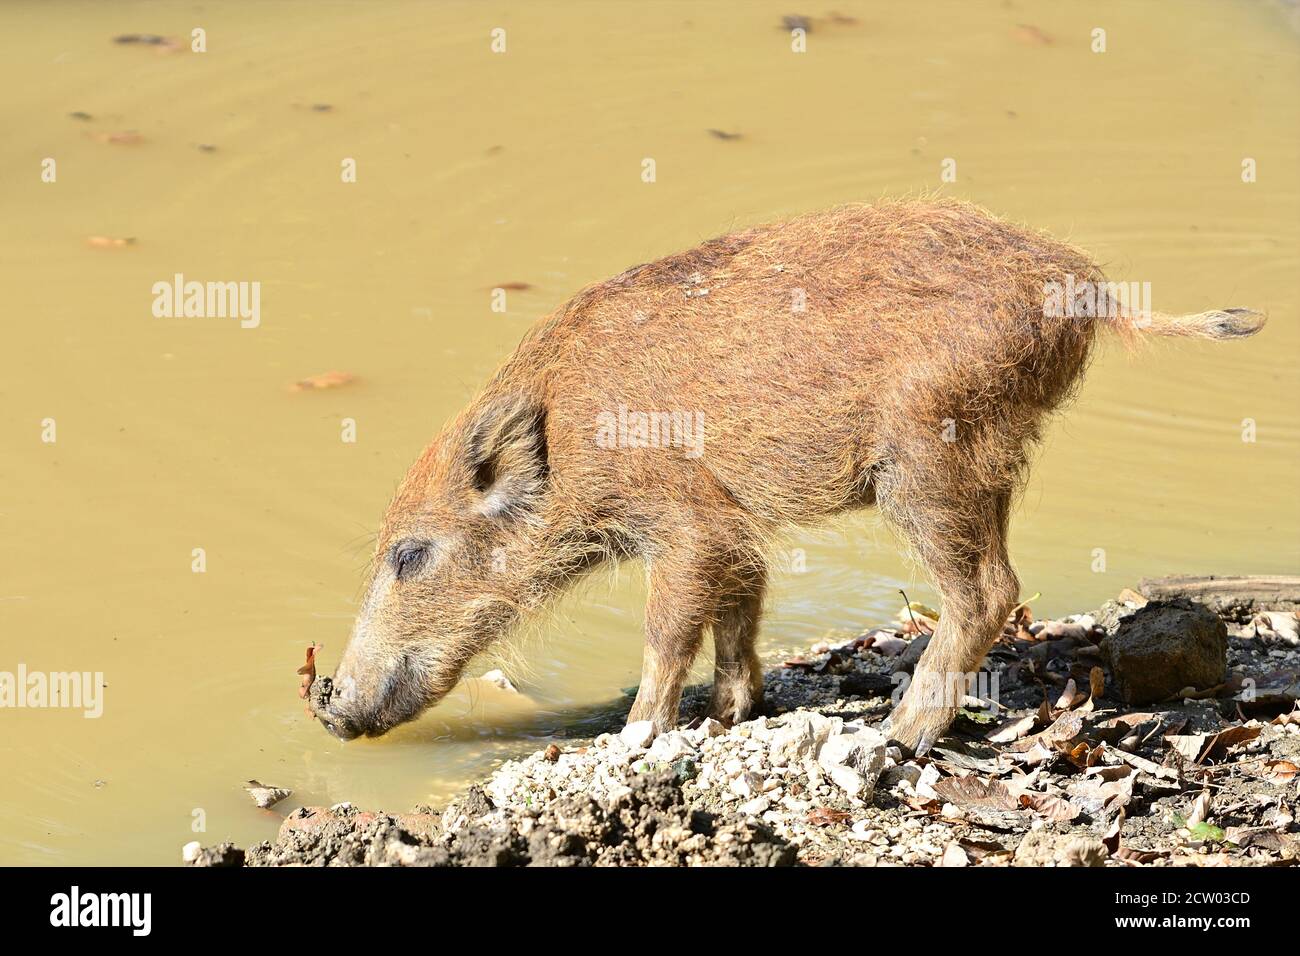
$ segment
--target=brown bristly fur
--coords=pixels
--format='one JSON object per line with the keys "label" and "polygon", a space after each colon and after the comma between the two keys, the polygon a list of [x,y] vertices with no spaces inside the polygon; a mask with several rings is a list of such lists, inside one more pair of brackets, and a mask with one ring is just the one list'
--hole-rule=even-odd
{"label": "brown bristly fur", "polygon": [[[676,723],[682,682],[706,632],[715,645],[713,716],[742,720],[761,705],[762,681],[754,646],[766,585],[766,556],[780,531],[874,505],[899,529],[929,571],[943,600],[941,621],[915,675],[921,682],[974,672],[1019,595],[1005,540],[1011,507],[1045,416],[1068,398],[1081,379],[1097,330],[1227,339],[1258,328],[1250,315],[1231,311],[1184,317],[1046,315],[1043,291],[1052,283],[1105,283],[1086,253],[957,201],[901,201],[851,206],[733,233],[588,287],[533,328],[476,399],[431,443],[404,479],[384,519],[365,603],[335,680],[350,687],[327,715],[341,736],[380,732],[413,716],[451,689],[468,660],[595,566],[636,556],[646,559],[649,581],[643,678],[631,715],[664,729]],[[620,409],[703,415],[703,455],[679,447],[601,447],[596,440],[600,416]],[[927,748],[948,725],[955,705],[927,702],[913,687],[893,716],[891,734],[905,746]],[[423,546],[419,568],[398,578],[399,553]]]}

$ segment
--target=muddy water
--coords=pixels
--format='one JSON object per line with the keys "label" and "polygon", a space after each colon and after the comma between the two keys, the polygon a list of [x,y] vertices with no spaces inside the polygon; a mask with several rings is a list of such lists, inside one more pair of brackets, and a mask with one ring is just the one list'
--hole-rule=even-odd
{"label": "muddy water", "polygon": [[[1087,609],[1141,575],[1176,571],[1279,572],[1297,569],[1297,309],[1300,44],[1280,13],[1265,3],[1043,5],[947,3],[933,10],[836,1],[858,24],[816,20],[802,55],[778,26],[789,4],[435,4],[5,4],[0,7],[5,133],[0,139],[0,280],[6,293],[0,395],[0,670],[103,672],[103,716],[53,709],[0,709],[0,863],[173,863],[187,840],[252,842],[274,834],[280,814],[256,809],[238,785],[250,776],[295,789],[295,802],[404,806],[436,801],[501,758],[601,715],[638,679],[640,587],[636,568],[594,582],[565,604],[511,671],[526,697],[471,682],[423,719],[380,740],[338,744],[305,718],[293,693],[303,646],[317,640],[331,669],[345,639],[372,530],[397,479],[444,417],[456,411],[531,322],[587,282],[745,224],[854,200],[938,189],[1050,229],[1094,251],[1116,278],[1151,282],[1154,307],[1174,311],[1247,303],[1270,311],[1269,329],[1250,343],[1158,345],[1135,357],[1104,351],[1070,415],[1053,427],[1017,518],[1012,545],[1025,585],[1046,612]],[[893,615],[899,585],[932,596],[877,523],[869,519],[791,540],[765,632],[768,646],[793,644]],[[154,318],[152,285],[179,272],[189,279],[261,282],[260,320]],[[208,31],[206,54],[110,43],[112,35],[141,31],[186,39],[196,25]],[[287,383],[337,367],[359,377],[339,390],[288,393]],[[495,314],[489,288],[528,282]],[[125,248],[87,246],[92,235],[136,239]],[[1108,53],[1089,51],[1089,30],[1106,28]],[[506,27],[506,54],[490,53],[490,30]],[[1242,157],[1258,161],[1258,182],[1242,183]],[[956,183],[939,182],[943,159],[956,159]],[[340,182],[344,159],[357,160],[357,183]],[[55,158],[57,182],[41,182],[43,158]],[[643,158],[656,160],[656,182],[641,181]],[[343,419],[356,421],[356,442],[342,441]],[[1242,441],[1243,419],[1254,419],[1257,441]],[[131,129],[142,143],[101,142]]]}

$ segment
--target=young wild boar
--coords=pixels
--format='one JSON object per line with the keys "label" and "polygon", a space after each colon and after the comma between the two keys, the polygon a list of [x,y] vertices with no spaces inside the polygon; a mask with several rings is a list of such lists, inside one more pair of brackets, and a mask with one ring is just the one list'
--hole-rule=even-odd
{"label": "young wild boar", "polygon": [[1263,320],[1244,309],[1171,317],[1116,309],[1099,270],[1084,253],[958,201],[903,201],[851,206],[728,235],[589,287],[533,328],[476,399],[428,446],[403,481],[384,518],[362,608],[319,717],[336,736],[378,735],[420,714],[454,687],[469,661],[518,622],[602,562],[642,557],[649,577],[642,678],[629,720],[651,720],[658,731],[677,724],[683,680],[706,632],[712,635],[716,659],[710,714],[726,723],[745,719],[762,706],[763,683],[754,645],[766,587],[765,550],[777,531],[875,505],[911,543],[942,597],[942,619],[890,724],[889,735],[907,749],[925,751],[947,727],[959,701],[951,688],[977,669],[1019,595],[1005,540],[1014,495],[1045,416],[1068,396],[1081,376],[1097,331],[1226,339],[1253,334]]}

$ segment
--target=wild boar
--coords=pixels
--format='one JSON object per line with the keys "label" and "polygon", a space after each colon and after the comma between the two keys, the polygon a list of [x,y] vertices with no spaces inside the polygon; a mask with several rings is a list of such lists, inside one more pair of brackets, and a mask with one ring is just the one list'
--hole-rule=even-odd
{"label": "wild boar", "polygon": [[765,557],[777,532],[875,505],[914,548],[942,598],[942,619],[889,726],[890,736],[910,751],[925,751],[947,727],[961,698],[933,691],[976,671],[1019,596],[1006,542],[1009,512],[1044,419],[1078,383],[1098,331],[1229,339],[1257,332],[1263,317],[1237,309],[1174,317],[1117,306],[1098,267],[1083,252],[961,202],[916,200],[849,206],[727,235],[588,287],[533,327],[470,406],[448,423],[406,474],[383,520],[362,606],[319,718],[341,739],[380,734],[419,715],[453,688],[470,660],[594,567],[635,557],[645,560],[649,582],[642,677],[629,720],[651,720],[658,731],[677,725],[683,681],[707,631],[717,658],[709,714],[728,723],[745,719],[762,707],[763,681],[755,646],[767,578]]}

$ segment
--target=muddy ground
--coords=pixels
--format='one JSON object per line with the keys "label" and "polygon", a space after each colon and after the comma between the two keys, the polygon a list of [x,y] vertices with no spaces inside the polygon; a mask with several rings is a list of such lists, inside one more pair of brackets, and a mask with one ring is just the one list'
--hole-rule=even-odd
{"label": "muddy ground", "polygon": [[[1278,866],[1300,861],[1300,830],[1293,819],[1300,796],[1300,648],[1292,597],[1236,598],[1153,581],[1094,612],[1057,621],[1035,621],[1028,607],[1015,611],[950,733],[926,755],[907,760],[877,729],[924,646],[937,612],[913,605],[892,625],[774,657],[766,674],[766,714],[730,728],[699,718],[654,739],[647,726],[611,719],[609,731],[591,740],[564,740],[505,764],[445,808],[416,807],[409,813],[372,812],[345,805],[293,809],[275,840],[242,850],[227,843],[187,853],[194,865],[585,866],[589,865],[856,866],[891,865]],[[683,719],[703,711],[708,688],[696,687],[685,695]]]}

